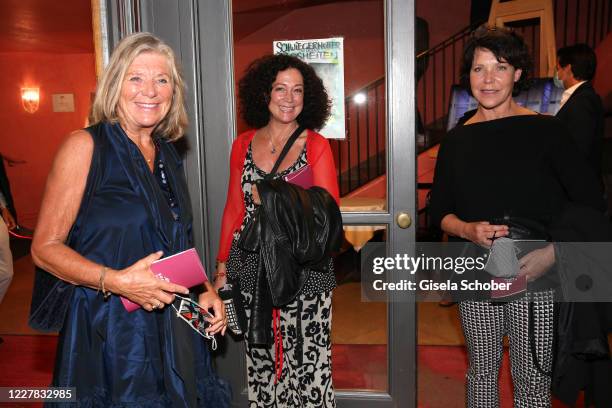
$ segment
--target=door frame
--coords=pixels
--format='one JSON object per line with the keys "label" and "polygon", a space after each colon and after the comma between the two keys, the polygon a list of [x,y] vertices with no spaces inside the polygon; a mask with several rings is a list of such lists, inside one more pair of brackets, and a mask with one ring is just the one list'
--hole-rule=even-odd
{"label": "door frame", "polygon": [[[229,174],[229,156],[236,129],[235,88],[234,80],[231,0],[122,0],[98,0],[106,12],[102,17],[109,28],[105,40],[109,50],[126,34],[135,31],[149,31],[161,37],[171,45],[181,62],[187,86],[186,103],[190,121],[185,139],[189,147],[185,155],[185,168],[194,214],[193,229],[196,249],[203,255],[209,275],[213,271]],[[385,43],[387,135],[387,176],[388,188],[386,212],[342,213],[343,221],[348,224],[387,224],[389,255],[411,253],[415,239],[416,211],[415,80],[414,60],[415,53],[414,38],[415,0],[385,0]],[[388,392],[340,391],[336,392],[338,407],[370,408],[389,407],[415,408],[417,403],[416,370],[416,303],[411,293],[393,292],[388,295]],[[234,393],[232,407],[247,407],[244,344],[227,337],[221,352],[214,355],[218,373],[231,382]],[[395,219],[400,210],[412,216],[412,226],[406,229],[399,228]]]}

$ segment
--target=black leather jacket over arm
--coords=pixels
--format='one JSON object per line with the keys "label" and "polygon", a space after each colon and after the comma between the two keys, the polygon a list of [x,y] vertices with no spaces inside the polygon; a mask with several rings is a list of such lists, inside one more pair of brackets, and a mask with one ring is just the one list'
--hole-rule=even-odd
{"label": "black leather jacket over arm", "polygon": [[245,250],[259,253],[259,265],[253,295],[248,340],[250,344],[271,344],[270,332],[272,312],[272,307],[280,307],[289,303],[300,293],[309,275],[310,270],[327,271],[331,254],[339,250],[343,237],[341,214],[337,204],[333,198],[324,188],[314,186],[306,190],[298,186],[278,180],[261,180],[257,185],[261,202],[252,222],[246,226],[241,235],[238,245]]}

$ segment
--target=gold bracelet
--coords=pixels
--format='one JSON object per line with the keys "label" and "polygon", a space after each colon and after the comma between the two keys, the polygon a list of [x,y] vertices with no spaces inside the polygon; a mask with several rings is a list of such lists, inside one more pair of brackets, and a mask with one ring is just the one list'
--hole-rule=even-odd
{"label": "gold bracelet", "polygon": [[98,292],[102,292],[104,300],[108,299],[109,296],[110,298],[111,292],[106,290],[105,287],[104,282],[106,274],[108,270],[108,267],[103,267],[100,274],[99,284],[98,288]]}

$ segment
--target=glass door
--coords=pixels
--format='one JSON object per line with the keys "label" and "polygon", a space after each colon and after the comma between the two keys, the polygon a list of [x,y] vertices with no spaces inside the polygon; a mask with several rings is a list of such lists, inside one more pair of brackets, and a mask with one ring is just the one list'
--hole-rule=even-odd
{"label": "glass door", "polygon": [[[399,406],[406,407],[415,406],[415,325],[414,303],[404,295],[389,293],[383,301],[371,302],[361,299],[362,275],[361,266],[365,245],[375,242],[384,247],[388,256],[409,252],[415,235],[413,227],[400,228],[396,220],[415,218],[414,159],[413,2],[374,0],[338,1],[231,0],[234,84],[238,82],[248,64],[260,56],[276,52],[292,53],[312,63],[323,80],[334,103],[332,124],[319,132],[329,139],[333,151],[341,194],[341,208],[345,225],[345,242],[335,264],[338,287],[333,291],[332,356],[333,378],[339,406]],[[248,128],[238,119],[236,123],[237,135]]]}
{"label": "glass door", "polygon": [[[320,132],[329,137],[334,155],[341,192],[345,243],[336,260],[338,286],[333,295],[332,348],[332,369],[339,407],[416,407],[416,366],[415,303],[409,292],[389,292],[375,302],[363,300],[361,292],[373,270],[361,270],[361,264],[372,245],[383,248],[384,255],[410,254],[414,241],[415,195],[414,10],[414,0],[197,0],[174,2],[157,0],[142,3],[142,29],[156,33],[171,43],[181,58],[188,86],[187,103],[191,121],[187,139],[190,146],[186,156],[186,171],[195,215],[194,230],[197,245],[204,255],[208,269],[213,271],[227,184],[227,162],[233,137],[246,128],[236,117],[235,84],[249,62],[262,55],[272,53],[275,40],[288,49],[288,44],[323,42],[338,50],[337,43],[342,43],[342,81],[334,80],[330,85],[339,113],[331,131],[325,129]],[[215,357],[218,372],[232,383],[235,407],[246,406],[246,371],[243,342],[228,337]],[[401,277],[391,270],[389,280],[399,281]]]}

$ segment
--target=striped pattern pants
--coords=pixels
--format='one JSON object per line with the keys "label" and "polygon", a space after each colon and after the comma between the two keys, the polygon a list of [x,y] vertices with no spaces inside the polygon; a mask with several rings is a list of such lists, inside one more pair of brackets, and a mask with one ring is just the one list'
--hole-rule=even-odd
{"label": "striped pattern pants", "polygon": [[[538,408],[551,406],[551,376],[546,374],[551,372],[553,359],[554,313],[554,290],[531,293],[520,299],[501,304],[485,301],[465,301],[460,303],[459,307],[462,325],[469,357],[469,368],[466,376],[467,384],[466,389],[467,407],[480,408],[499,407],[498,381],[503,352],[503,337],[507,334],[509,338],[511,371],[514,388],[514,408]],[[533,322],[530,329],[530,302],[532,309]],[[537,362],[533,357],[537,354]]]}

